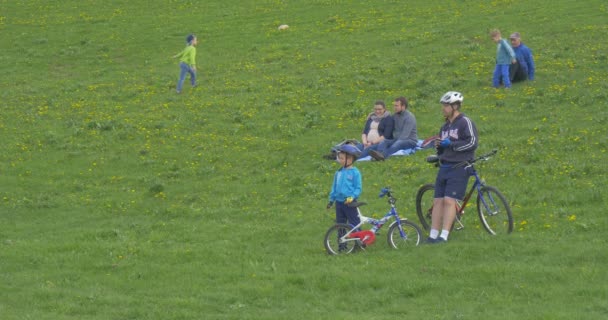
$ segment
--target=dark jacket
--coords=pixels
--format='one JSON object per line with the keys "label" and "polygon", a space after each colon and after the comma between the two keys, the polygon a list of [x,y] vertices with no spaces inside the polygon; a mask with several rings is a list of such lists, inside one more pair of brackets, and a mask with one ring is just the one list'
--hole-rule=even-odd
{"label": "dark jacket", "polygon": [[476,150],[478,145],[478,134],[475,124],[467,117],[463,114],[461,114],[451,123],[448,121],[441,127],[439,135],[441,140],[448,138],[452,141],[450,146],[446,148],[439,148],[438,152],[441,162],[455,163],[474,159]]}
{"label": "dark jacket", "polygon": [[[378,131],[379,135],[384,137],[386,139],[393,139],[393,135],[394,121],[391,115],[386,117],[382,118],[378,126]],[[365,134],[369,133],[372,120],[372,119],[373,118],[369,117],[365,125],[363,132]]]}

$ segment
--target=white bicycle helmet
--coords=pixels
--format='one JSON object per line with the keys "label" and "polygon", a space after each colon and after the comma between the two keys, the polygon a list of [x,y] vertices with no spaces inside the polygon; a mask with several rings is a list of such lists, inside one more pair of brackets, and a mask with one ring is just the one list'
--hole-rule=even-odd
{"label": "white bicycle helmet", "polygon": [[458,102],[462,103],[463,101],[463,96],[461,93],[454,91],[449,91],[442,96],[440,100],[440,103],[445,104],[452,104]]}

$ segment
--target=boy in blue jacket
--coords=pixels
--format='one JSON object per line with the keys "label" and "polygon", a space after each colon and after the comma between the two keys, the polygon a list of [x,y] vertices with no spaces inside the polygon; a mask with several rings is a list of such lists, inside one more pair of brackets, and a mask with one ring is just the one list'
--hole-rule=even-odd
{"label": "boy in blue jacket", "polygon": [[349,223],[355,226],[359,224],[360,220],[358,214],[357,208],[348,206],[351,202],[356,201],[362,191],[362,178],[361,174],[357,168],[352,166],[361,152],[356,146],[345,144],[340,147],[337,159],[342,166],[335,174],[331,191],[329,195],[329,202],[326,209],[330,209],[336,203],[336,223]]}

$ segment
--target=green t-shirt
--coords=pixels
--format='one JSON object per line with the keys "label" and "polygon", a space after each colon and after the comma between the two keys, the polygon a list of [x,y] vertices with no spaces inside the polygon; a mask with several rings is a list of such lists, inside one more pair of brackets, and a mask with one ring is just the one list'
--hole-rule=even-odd
{"label": "green t-shirt", "polygon": [[178,55],[180,59],[180,62],[183,62],[191,66],[196,66],[195,57],[196,59],[196,49],[193,45],[189,45],[181,52]]}

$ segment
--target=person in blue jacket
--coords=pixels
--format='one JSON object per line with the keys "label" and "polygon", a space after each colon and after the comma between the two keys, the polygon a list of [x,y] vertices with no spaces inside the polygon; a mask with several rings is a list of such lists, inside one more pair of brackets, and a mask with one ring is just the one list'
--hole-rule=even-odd
{"label": "person in blue jacket", "polygon": [[456,202],[464,198],[470,174],[464,166],[456,166],[462,162],[474,159],[478,143],[478,133],[474,123],[460,111],[464,96],[460,92],[450,91],[442,96],[440,100],[443,114],[446,120],[439,133],[439,138],[435,143],[439,160],[439,170],[436,178],[434,198],[432,213],[432,222],[428,243],[446,242],[456,215]]}
{"label": "person in blue jacket", "polygon": [[342,167],[335,173],[327,207],[329,210],[335,202],[336,219],[336,223],[349,223],[354,226],[358,225],[360,221],[356,207],[350,207],[347,205],[358,199],[362,191],[362,177],[360,172],[357,168],[353,166],[354,163],[360,155],[360,151],[356,146],[345,144],[340,147],[338,155],[338,161]]}
{"label": "person in blue jacket", "polygon": [[535,65],[533,56],[531,50],[525,45],[521,42],[521,37],[519,32],[515,32],[510,35],[510,40],[512,48],[516,56],[517,63],[511,65],[510,70],[510,78],[511,82],[517,82],[524,81],[528,79],[532,81],[535,77]]}

